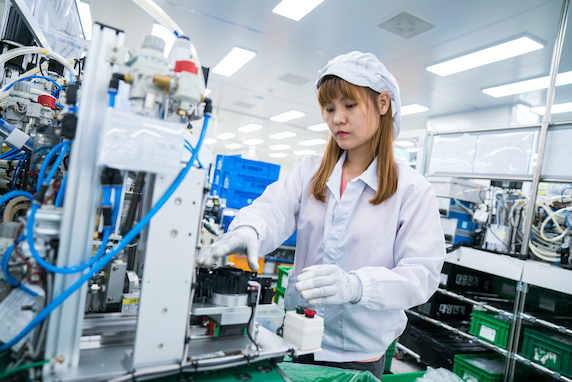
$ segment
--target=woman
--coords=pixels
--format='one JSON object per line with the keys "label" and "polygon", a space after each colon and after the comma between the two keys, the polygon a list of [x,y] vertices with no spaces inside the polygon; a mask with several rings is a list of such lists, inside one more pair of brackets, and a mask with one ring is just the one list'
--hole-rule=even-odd
{"label": "woman", "polygon": [[445,253],[444,237],[441,229],[437,204],[431,185],[424,177],[399,160],[394,159],[392,143],[401,128],[399,88],[395,79],[374,55],[352,52],[332,59],[318,74],[316,89],[323,116],[332,134],[323,156],[307,156],[284,178],[274,183],[250,206],[243,208],[232,222],[228,233],[201,253],[199,263],[209,266],[218,258],[231,253],[242,252],[247,254],[251,269],[258,269],[258,254],[266,254],[274,250],[297,229],[297,242],[294,266],[285,299],[287,309],[297,305],[312,305],[326,322],[321,350],[303,361],[351,369],[370,370],[380,379],[383,371],[385,349],[404,331],[407,320],[403,310],[426,302],[437,288]]}

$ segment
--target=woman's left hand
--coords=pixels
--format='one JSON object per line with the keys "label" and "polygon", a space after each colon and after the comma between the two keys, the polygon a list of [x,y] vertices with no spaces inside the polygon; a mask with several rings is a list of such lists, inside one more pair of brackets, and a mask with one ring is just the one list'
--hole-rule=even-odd
{"label": "woman's left hand", "polygon": [[339,266],[331,264],[317,265],[303,269],[301,274],[297,277],[296,290],[300,291],[302,297],[306,300],[309,305],[332,305],[357,302],[361,299],[362,291],[361,281],[357,275],[348,273],[342,270]]}

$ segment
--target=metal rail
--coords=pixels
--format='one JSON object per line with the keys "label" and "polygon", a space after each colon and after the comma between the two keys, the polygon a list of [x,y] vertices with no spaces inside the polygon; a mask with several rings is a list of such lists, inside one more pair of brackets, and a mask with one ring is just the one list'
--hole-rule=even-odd
{"label": "metal rail", "polygon": [[[456,334],[486,347],[506,357],[508,356],[508,351],[500,347],[475,336],[462,331],[441,321],[429,317],[414,311],[407,309],[405,312],[435,325],[446,329]],[[572,379],[566,377],[555,371],[551,370],[524,357],[517,354],[513,354],[512,359],[534,368],[551,376],[557,380],[567,382],[572,382]]]}

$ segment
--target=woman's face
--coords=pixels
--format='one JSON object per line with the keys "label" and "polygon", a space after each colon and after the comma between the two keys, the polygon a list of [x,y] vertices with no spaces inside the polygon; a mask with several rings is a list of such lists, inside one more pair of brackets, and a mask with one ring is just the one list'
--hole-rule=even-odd
{"label": "woman's face", "polygon": [[362,152],[366,155],[369,148],[370,141],[374,135],[378,127],[377,120],[375,114],[379,119],[379,112],[368,113],[369,108],[375,107],[370,100],[365,107],[356,101],[340,96],[324,104],[324,114],[325,120],[334,138],[341,149],[348,151],[348,154],[355,152]]}

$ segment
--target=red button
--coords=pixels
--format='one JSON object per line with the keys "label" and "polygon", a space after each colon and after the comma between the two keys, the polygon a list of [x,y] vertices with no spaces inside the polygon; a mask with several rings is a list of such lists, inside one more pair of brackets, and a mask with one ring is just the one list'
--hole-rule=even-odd
{"label": "red button", "polygon": [[49,107],[54,110],[56,109],[56,100],[53,96],[49,95],[42,95],[38,96],[38,103],[42,105],[42,106],[46,106]]}
{"label": "red button", "polygon": [[198,75],[198,69],[194,62],[185,60],[180,60],[182,61],[176,61],[174,71],[177,72],[183,72],[183,71],[192,73],[196,75],[197,73]]}
{"label": "red button", "polygon": [[304,312],[305,316],[309,318],[314,318],[314,317],[316,313],[316,311],[312,309],[305,309]]}

